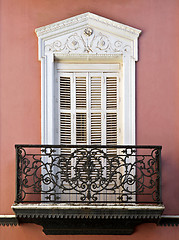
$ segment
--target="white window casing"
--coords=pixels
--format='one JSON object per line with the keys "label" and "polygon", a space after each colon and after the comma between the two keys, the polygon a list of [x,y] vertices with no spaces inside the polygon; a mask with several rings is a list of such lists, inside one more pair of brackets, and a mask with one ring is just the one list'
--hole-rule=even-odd
{"label": "white window casing", "polygon": [[63,64],[67,63],[76,63],[97,64],[122,64],[122,75],[121,84],[123,95],[123,144],[135,144],[135,63],[138,59],[138,38],[141,31],[137,29],[118,23],[91,13],[86,13],[52,24],[36,29],[39,42],[39,58],[41,61],[41,144],[56,144],[56,131],[58,131],[55,127],[55,106],[56,99],[55,95],[56,69],[56,62]]}

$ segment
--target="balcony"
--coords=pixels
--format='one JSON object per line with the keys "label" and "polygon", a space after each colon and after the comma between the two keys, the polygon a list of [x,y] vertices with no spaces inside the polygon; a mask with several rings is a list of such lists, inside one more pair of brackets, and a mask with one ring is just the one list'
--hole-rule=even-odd
{"label": "balcony", "polygon": [[130,234],[134,231],[134,227],[139,224],[146,222],[153,222],[158,223],[164,208],[161,197],[161,146],[122,146],[76,145],[16,145],[17,169],[16,198],[15,203],[12,207],[20,223],[30,222],[42,225],[46,234]]}

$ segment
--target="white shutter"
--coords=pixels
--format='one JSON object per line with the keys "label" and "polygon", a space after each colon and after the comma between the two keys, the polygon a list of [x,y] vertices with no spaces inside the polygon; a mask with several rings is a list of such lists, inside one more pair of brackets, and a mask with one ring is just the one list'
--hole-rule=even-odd
{"label": "white shutter", "polygon": [[102,144],[101,137],[102,139],[101,133],[102,135],[102,126],[101,109],[102,111],[101,104],[101,96],[102,74],[100,73],[89,73],[88,79],[89,81],[89,108],[90,114],[89,112],[90,120],[90,144],[98,144],[98,145]]}
{"label": "white shutter", "polygon": [[[118,137],[119,133],[118,129],[119,129],[118,123],[119,125],[119,106],[118,101],[119,97],[118,95],[119,79],[117,75],[118,74],[111,73],[107,73],[105,74],[106,84],[106,144],[109,145],[115,145],[119,144]],[[115,149],[107,149],[108,154],[117,154],[117,150]]]}
{"label": "white shutter", "polygon": [[[75,81],[74,82],[75,94],[72,96],[73,98],[74,103],[76,102],[76,104],[74,104],[74,116],[75,116],[74,122],[76,131],[75,132],[74,140],[76,144],[87,144],[87,103],[88,93],[87,91],[88,87],[87,78],[87,74],[85,73],[73,73]],[[76,118],[76,122],[75,120]]]}
{"label": "white shutter", "polygon": [[[59,84],[60,89],[59,93],[60,97],[60,115],[59,122],[60,144],[98,144],[115,145],[119,144],[119,126],[121,123],[119,117],[119,90],[118,92],[119,84],[119,80],[118,73],[108,72],[86,72],[70,72],[60,73]],[[108,152],[114,153],[114,149]]]}
{"label": "white shutter", "polygon": [[[71,120],[72,116],[71,109],[71,100],[72,102],[71,95],[72,76],[66,73],[60,74],[59,85],[60,111],[58,111],[60,116],[59,117],[59,133],[60,131],[59,137],[59,141],[61,145],[66,145],[71,144],[71,135],[72,137],[71,130],[71,125],[72,127]],[[61,153],[64,154],[70,154],[71,150],[69,149],[61,149]]]}

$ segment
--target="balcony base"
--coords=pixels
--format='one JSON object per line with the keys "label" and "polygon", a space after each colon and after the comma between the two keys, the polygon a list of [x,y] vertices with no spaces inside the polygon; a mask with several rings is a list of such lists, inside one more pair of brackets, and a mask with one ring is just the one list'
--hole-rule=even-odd
{"label": "balcony base", "polygon": [[34,223],[43,226],[43,230],[45,234],[50,235],[118,235],[124,234],[126,235],[131,234],[135,231],[135,226],[144,223],[158,223],[164,209],[164,205],[140,205],[136,204],[132,205],[128,204],[118,205],[80,205],[46,204],[17,204],[12,206],[12,210],[13,209],[20,224],[21,223]]}

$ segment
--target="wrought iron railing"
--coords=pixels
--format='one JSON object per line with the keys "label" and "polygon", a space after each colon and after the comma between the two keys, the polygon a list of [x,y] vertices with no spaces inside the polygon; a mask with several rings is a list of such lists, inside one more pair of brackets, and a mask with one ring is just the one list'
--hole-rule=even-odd
{"label": "wrought iron railing", "polygon": [[96,203],[149,203],[161,203],[161,166],[160,162],[161,154],[161,146],[123,146],[71,145],[16,145],[17,169],[17,182],[16,203],[37,203],[41,202],[52,203],[85,203],[89,204]]}

